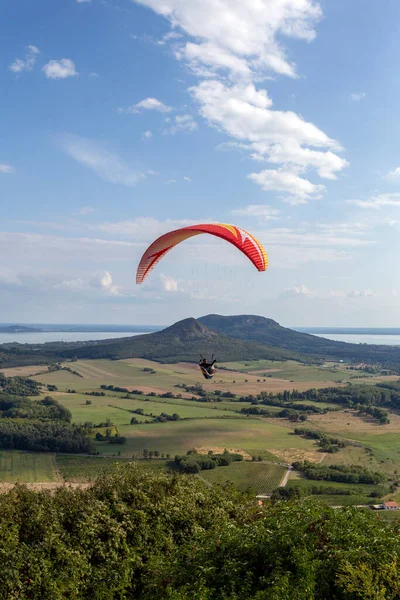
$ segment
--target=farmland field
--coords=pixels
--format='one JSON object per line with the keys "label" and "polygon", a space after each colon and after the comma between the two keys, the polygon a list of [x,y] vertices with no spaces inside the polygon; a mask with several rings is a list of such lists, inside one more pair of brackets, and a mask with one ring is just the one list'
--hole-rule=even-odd
{"label": "farmland field", "polygon": [[54,460],[54,455],[49,453],[33,453],[11,450],[0,451],[0,481],[9,483],[24,482],[57,482],[59,479]]}
{"label": "farmland field", "polygon": [[[275,455],[284,449],[293,459],[311,456],[317,453],[313,442],[292,434],[292,430],[269,422],[265,420],[247,417],[243,419],[201,419],[163,423],[155,423],[139,425],[123,425],[119,427],[120,434],[127,437],[126,444],[117,448],[121,451],[122,456],[130,456],[141,452],[145,449],[158,451],[173,454],[182,454],[193,448],[200,447],[212,448],[216,446],[223,448],[244,450],[250,454],[259,454],[266,450]],[[116,452],[116,447],[99,441],[97,448],[102,454],[112,454]]]}
{"label": "farmland field", "polygon": [[[352,484],[340,483],[320,480],[316,481],[297,476],[296,478],[290,478],[287,485],[288,488],[295,487],[301,488],[305,492],[310,492],[311,488],[315,487],[327,489],[327,494],[315,495],[312,497],[331,505],[343,505],[366,504],[376,504],[380,502],[380,497],[371,497],[370,493],[376,493],[381,494],[385,487],[380,485]],[[352,493],[348,495],[342,494],[329,494],[329,488],[340,491],[351,491]]]}
{"label": "farmland field", "polygon": [[[160,393],[167,391],[176,391],[176,384],[193,385],[200,382],[206,391],[220,390],[225,391],[230,391],[239,395],[256,394],[263,390],[275,392],[291,389],[305,390],[311,387],[326,387],[335,383],[339,378],[332,379],[333,373],[329,372],[321,367],[308,367],[293,363],[288,372],[278,370],[274,373],[267,373],[272,376],[264,377],[259,374],[255,374],[236,371],[218,370],[213,380],[207,381],[202,378],[197,365],[189,363],[161,364],[143,359],[129,359],[116,361],[100,360],[82,360],[64,365],[80,374],[79,375],[63,370],[43,374],[33,377],[38,381],[48,384],[56,384],[61,390],[74,389],[80,391],[98,388],[101,384],[140,389],[147,393],[153,391]],[[276,363],[282,365],[287,363]]]}
{"label": "farmland field", "polygon": [[[80,481],[104,468],[112,468],[119,459],[132,460],[133,456],[141,458],[145,449],[175,456],[199,447],[205,453],[216,448],[241,451],[251,456],[261,456],[264,460],[290,462],[297,460],[308,460],[325,464],[355,464],[377,471],[381,471],[395,479],[400,471],[400,416],[390,412],[390,423],[382,426],[368,417],[360,417],[353,411],[342,409],[320,415],[308,415],[305,426],[333,436],[338,436],[356,442],[334,454],[321,453],[316,441],[292,434],[298,424],[287,419],[262,418],[240,414],[242,407],[249,408],[249,403],[231,401],[229,397],[221,398],[221,402],[203,402],[196,395],[196,385],[201,384],[205,392],[218,390],[236,394],[235,400],[242,395],[257,394],[263,391],[275,392],[291,389],[305,390],[314,387],[325,387],[351,381],[355,383],[379,381],[383,379],[347,369],[345,364],[303,365],[294,361],[281,362],[259,361],[221,365],[237,370],[220,369],[211,383],[202,379],[197,365],[187,363],[161,364],[143,359],[116,360],[80,360],[64,364],[76,374],[64,369],[45,373],[46,366],[22,367],[23,371],[5,370],[6,374],[24,374],[41,373],[33,377],[44,385],[41,398],[49,394],[71,411],[73,423],[103,423],[108,419],[112,423],[111,430],[126,438],[126,444],[111,444],[106,441],[95,441],[95,448],[103,457],[87,464],[84,457],[59,458],[60,469],[66,477]],[[148,422],[162,413],[179,415],[180,421]],[[299,403],[325,408],[341,408],[336,405],[299,399]],[[107,389],[100,390],[101,386],[115,386],[129,390],[141,390],[143,394],[120,392]],[[182,398],[161,398],[165,392],[181,394]],[[57,385],[57,391],[47,391],[46,385]],[[277,412],[282,408],[266,406],[268,411]],[[93,392],[103,392],[104,396],[89,395]],[[143,411],[143,415],[130,412],[139,409]],[[139,424],[129,424],[133,416]],[[192,386],[192,391],[185,390],[183,386]],[[249,469],[257,469],[252,462]],[[339,498],[346,502],[349,496]],[[336,495],[332,502],[339,503]]]}
{"label": "farmland field", "polygon": [[243,461],[241,462],[235,462],[225,467],[218,467],[214,469],[201,472],[200,477],[211,483],[218,484],[224,484],[229,481],[235,485],[241,492],[251,488],[258,494],[266,494],[272,492],[281,482],[287,470],[285,467],[263,462],[253,462]]}
{"label": "farmland field", "polygon": [[[102,474],[110,473],[116,470],[119,465],[126,465],[131,463],[132,459],[93,457],[87,457],[68,455],[57,455],[57,465],[61,474],[65,481],[71,482],[92,481]],[[152,469],[162,470],[166,470],[166,460],[161,460],[141,460],[140,464]]]}
{"label": "farmland field", "polygon": [[[325,382],[329,381],[331,385],[338,383],[344,383],[351,380],[354,383],[367,381],[373,383],[374,380],[391,379],[397,379],[397,376],[387,377],[378,376],[360,371],[349,370],[345,364],[336,362],[328,362],[322,365],[307,365],[294,361],[275,361],[259,360],[254,361],[222,363],[221,366],[231,370],[258,376],[258,377],[277,378],[284,380],[302,382]],[[320,384],[315,387],[322,387]]]}
{"label": "farmland field", "polygon": [[[61,404],[71,411],[74,423],[82,423],[86,421],[97,422],[103,421],[108,418],[118,427],[122,425],[128,425],[133,416],[139,420],[144,421],[149,418],[127,411],[141,409],[147,414],[159,415],[163,412],[169,414],[177,413],[182,418],[224,417],[228,416],[239,417],[238,413],[220,409],[218,404],[176,400],[172,399],[154,398],[126,399],[119,396],[88,396],[81,394],[65,394],[59,393],[55,396]],[[89,400],[91,404],[85,404]]]}

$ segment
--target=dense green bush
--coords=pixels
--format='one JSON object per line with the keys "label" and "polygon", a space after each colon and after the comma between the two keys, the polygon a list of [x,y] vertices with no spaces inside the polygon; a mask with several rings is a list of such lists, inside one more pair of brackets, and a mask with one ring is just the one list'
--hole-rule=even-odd
{"label": "dense green bush", "polygon": [[259,507],[251,496],[241,494],[230,487],[208,487],[194,477],[156,473],[135,464],[119,468],[115,475],[101,477],[89,491],[61,489],[55,493],[29,491],[21,486],[0,497],[0,600],[62,600],[66,599],[93,600],[133,599],[156,600],[397,600],[400,593],[400,529],[380,522],[374,513],[351,508],[334,510],[309,500],[289,500]]}

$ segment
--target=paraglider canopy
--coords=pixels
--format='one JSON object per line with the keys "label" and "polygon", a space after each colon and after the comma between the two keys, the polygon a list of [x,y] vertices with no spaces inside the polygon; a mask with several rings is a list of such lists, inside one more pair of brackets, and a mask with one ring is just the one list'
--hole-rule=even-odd
{"label": "paraglider canopy", "polygon": [[233,225],[215,223],[211,224],[202,224],[190,226],[175,230],[163,235],[153,242],[145,252],[142,257],[137,270],[136,283],[141,285],[155,266],[170,250],[181,242],[194,236],[202,234],[210,234],[220,238],[230,243],[247,256],[247,257],[259,271],[265,271],[268,266],[268,257],[262,245],[256,238],[246,231]]}

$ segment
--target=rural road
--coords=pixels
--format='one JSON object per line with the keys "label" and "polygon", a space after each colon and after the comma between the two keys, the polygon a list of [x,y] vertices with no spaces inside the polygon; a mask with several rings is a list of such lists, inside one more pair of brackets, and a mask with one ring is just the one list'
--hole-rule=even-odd
{"label": "rural road", "polygon": [[288,481],[288,479],[292,470],[292,467],[289,467],[286,472],[282,481],[281,482],[279,487],[285,487]]}

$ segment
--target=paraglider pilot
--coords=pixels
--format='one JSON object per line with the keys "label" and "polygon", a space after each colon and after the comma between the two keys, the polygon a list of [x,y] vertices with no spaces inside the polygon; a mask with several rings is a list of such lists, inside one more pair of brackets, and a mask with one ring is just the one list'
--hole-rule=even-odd
{"label": "paraglider pilot", "polygon": [[214,376],[215,372],[214,364],[216,363],[216,359],[215,361],[214,356],[213,354],[212,357],[211,362],[207,361],[207,359],[202,357],[200,354],[201,360],[199,361],[199,365],[203,375],[206,379],[210,379]]}

